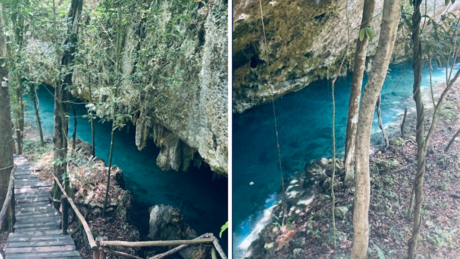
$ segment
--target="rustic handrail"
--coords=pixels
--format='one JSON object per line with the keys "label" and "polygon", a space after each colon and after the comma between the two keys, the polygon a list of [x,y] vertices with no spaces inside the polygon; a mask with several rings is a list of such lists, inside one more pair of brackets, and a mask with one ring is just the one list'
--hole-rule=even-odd
{"label": "rustic handrail", "polygon": [[99,237],[95,240],[85,219],[76,206],[72,199],[65,195],[65,190],[59,181],[57,177],[53,175],[55,181],[64,195],[60,198],[63,204],[68,202],[81,222],[87,235],[90,246],[93,251],[93,258],[98,259],[101,257],[105,257],[105,252],[127,257],[140,258],[136,256],[132,256],[125,253],[108,250],[108,249],[104,247],[111,246],[134,247],[163,246],[170,246],[179,245],[179,246],[167,252],[150,258],[160,258],[174,253],[190,245],[193,245],[209,243],[213,244],[213,248],[217,250],[222,259],[227,259],[227,258],[216,237],[211,233],[205,234],[192,240],[178,240],[156,241],[142,241],[138,242],[118,241],[107,241],[105,237]]}
{"label": "rustic handrail", "polygon": [[[16,166],[13,166],[13,168],[11,171],[10,179],[8,187],[7,195],[1,210],[0,213],[0,230],[3,225],[3,223],[6,217],[8,208],[10,208],[10,205],[14,206],[14,204],[12,201],[14,198],[14,171],[16,170]],[[12,231],[12,226],[10,226],[10,231]],[[11,208],[14,209],[14,207]],[[13,215],[14,217],[14,212]]]}
{"label": "rustic handrail", "polygon": [[[66,200],[68,201],[75,213],[81,222],[84,229],[89,242],[90,248],[94,251],[98,250],[98,247],[93,236],[89,227],[83,215],[82,215],[73,201],[74,200],[70,197],[66,196],[67,198]],[[61,190],[62,194],[66,194],[65,190],[55,175],[53,175],[55,181]]]}
{"label": "rustic handrail", "polygon": [[204,239],[192,240],[179,240],[157,241],[141,241],[137,242],[119,241],[101,241],[100,244],[102,246],[113,246],[134,247],[138,247],[159,246],[163,246],[184,245],[193,245],[207,243],[212,243],[214,239],[210,238],[202,238]]}
{"label": "rustic handrail", "polygon": [[161,258],[167,255],[169,255],[183,249],[184,248],[189,245],[193,245],[209,243],[213,244],[215,249],[217,250],[222,259],[227,259],[227,258],[216,237],[213,234],[209,233],[201,236],[192,240],[178,240],[156,241],[142,241],[138,242],[116,241],[112,241],[100,240],[99,244],[102,248],[108,246],[138,247],[157,246],[168,246],[181,245],[163,254],[157,255],[149,258]]}

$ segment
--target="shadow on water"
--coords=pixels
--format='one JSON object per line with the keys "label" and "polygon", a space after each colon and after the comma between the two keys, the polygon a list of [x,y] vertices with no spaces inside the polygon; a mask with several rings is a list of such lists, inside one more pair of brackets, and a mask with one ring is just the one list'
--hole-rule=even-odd
{"label": "shadow on water", "polygon": [[[242,114],[233,114],[233,201],[246,200],[250,202],[233,203],[233,254],[240,254],[238,247],[251,233],[262,219],[262,211],[266,209],[273,204],[273,195],[281,191],[280,173],[278,163],[278,157],[272,105],[268,103],[251,109]],[[275,101],[283,172],[285,176],[303,170],[306,163],[314,159],[332,156],[332,130],[331,125],[332,111],[331,88],[330,81],[320,81],[312,84],[300,91],[289,94]],[[395,122],[399,114],[403,112],[405,107],[414,107],[412,96],[413,73],[410,62],[398,65],[391,66],[382,90],[382,118],[384,124]],[[343,156],[344,151],[349,97],[352,75],[338,79],[335,88],[336,110],[336,144],[338,156]],[[444,69],[436,68],[433,72],[434,82],[444,82]],[[429,71],[425,67],[423,77],[422,87],[429,87]],[[374,115],[373,132],[378,130],[377,119]],[[363,85],[367,81],[366,75]]]}
{"label": "shadow on water", "polygon": [[[227,178],[212,180],[213,173],[207,165],[199,169],[195,168],[187,172],[163,171],[156,165],[156,158],[159,151],[151,139],[142,151],[138,150],[135,144],[135,134],[133,129],[131,132],[116,131],[114,147],[113,163],[122,169],[126,180],[126,188],[132,192],[134,197],[134,217],[143,235],[148,234],[149,207],[158,204],[170,205],[181,210],[187,223],[200,235],[207,232],[212,232],[218,236],[221,226],[228,220],[228,191]],[[38,92],[40,102],[40,112],[44,132],[50,136],[53,131],[53,117],[54,101],[49,89],[41,86]],[[96,155],[108,162],[110,143],[111,122],[103,123],[99,122],[95,124],[96,146]],[[81,117],[86,114],[86,107],[82,104],[76,105],[78,122],[77,129],[77,137],[91,144],[91,126],[87,118]],[[32,104],[28,100],[27,107],[26,122],[36,125]],[[69,136],[73,131],[73,120],[72,113],[70,113],[69,130]],[[226,234],[220,242],[226,251],[228,241]]]}

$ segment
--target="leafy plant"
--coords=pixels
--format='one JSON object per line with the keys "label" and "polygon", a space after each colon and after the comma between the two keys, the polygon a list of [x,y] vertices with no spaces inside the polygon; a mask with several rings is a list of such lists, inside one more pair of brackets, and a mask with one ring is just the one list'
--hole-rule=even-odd
{"label": "leafy plant", "polygon": [[219,237],[222,238],[222,233],[226,230],[228,229],[228,220],[221,228],[221,230],[219,234]]}
{"label": "leafy plant", "polygon": [[379,259],[385,259],[385,256],[382,250],[374,243],[374,245],[373,243],[375,249],[376,249]]}

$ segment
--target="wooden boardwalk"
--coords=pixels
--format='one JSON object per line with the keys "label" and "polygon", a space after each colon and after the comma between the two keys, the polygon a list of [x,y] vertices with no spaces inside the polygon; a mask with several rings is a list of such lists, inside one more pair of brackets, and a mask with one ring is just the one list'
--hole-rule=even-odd
{"label": "wooden boardwalk", "polygon": [[47,181],[40,181],[36,175],[32,173],[31,167],[26,159],[21,156],[15,156],[14,162],[17,167],[14,174],[14,191],[16,202],[15,211],[16,221],[14,227],[14,233],[10,233],[7,240],[5,255],[7,259],[38,258],[81,258],[70,235],[63,235],[60,226],[61,219],[58,211],[53,207],[48,198],[48,195],[52,187],[52,183]]}

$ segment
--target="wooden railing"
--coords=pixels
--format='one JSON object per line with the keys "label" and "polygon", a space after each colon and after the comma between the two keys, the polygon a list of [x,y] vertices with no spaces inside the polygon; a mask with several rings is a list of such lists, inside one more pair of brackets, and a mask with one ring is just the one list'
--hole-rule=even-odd
{"label": "wooden railing", "polygon": [[84,229],[91,248],[93,252],[93,259],[106,258],[107,254],[110,254],[129,258],[144,259],[140,257],[119,251],[114,251],[108,248],[109,246],[132,247],[170,246],[178,245],[178,246],[164,253],[153,256],[147,259],[159,259],[173,254],[191,245],[206,244],[212,244],[213,246],[211,252],[212,259],[217,259],[216,252],[217,251],[222,259],[227,259],[227,258],[216,237],[210,233],[200,236],[192,240],[179,240],[157,241],[142,241],[138,242],[116,241],[108,241],[107,237],[100,237],[94,238],[85,218],[80,212],[71,198],[67,196],[64,188],[61,184],[56,176],[53,178],[63,194],[61,197],[62,209],[62,222],[63,234],[67,234],[68,222],[68,203],[70,205],[79,219]]}
{"label": "wooden railing", "polygon": [[68,222],[68,212],[67,208],[69,203],[76,215],[79,219],[83,227],[91,248],[93,252],[93,259],[99,259],[99,257],[96,257],[98,247],[89,227],[84,217],[81,213],[78,208],[73,201],[72,198],[68,197],[65,190],[59,181],[57,177],[53,175],[55,182],[59,187],[62,193],[61,200],[63,209],[61,214],[62,218],[62,224],[63,234],[67,234]]}
{"label": "wooden railing", "polygon": [[15,204],[14,199],[15,201],[14,192],[14,173],[16,169],[15,165],[11,171],[11,173],[8,188],[6,198],[3,204],[2,208],[0,212],[0,230],[1,230],[4,224],[4,220],[6,219],[7,213],[8,212],[10,220],[9,221],[9,226],[8,228],[10,232],[13,232],[13,228],[15,219]]}
{"label": "wooden railing", "polygon": [[[16,169],[16,166],[13,166],[12,170],[11,170],[9,183],[7,188],[8,188],[6,197],[0,212],[0,231],[2,230],[4,223],[5,220],[7,216],[7,212],[8,212],[9,218],[9,223],[8,228],[9,232],[13,232],[14,228],[15,218],[15,206],[14,185],[14,173]],[[0,259],[3,259],[3,249],[0,248]]]}

